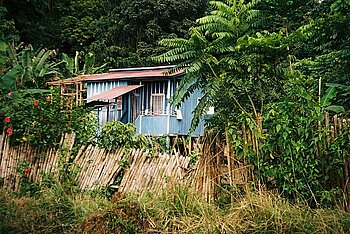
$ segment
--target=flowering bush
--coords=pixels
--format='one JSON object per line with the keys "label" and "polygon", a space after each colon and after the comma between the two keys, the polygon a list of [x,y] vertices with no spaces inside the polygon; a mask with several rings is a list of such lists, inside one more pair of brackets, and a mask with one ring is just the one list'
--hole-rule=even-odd
{"label": "flowering bush", "polygon": [[0,127],[5,130],[5,134],[10,135],[12,143],[21,142],[28,142],[35,146],[53,146],[58,143],[63,133],[75,132],[77,135],[77,140],[83,142],[89,141],[93,137],[96,122],[91,112],[83,107],[75,105],[70,99],[61,96],[58,90],[50,89],[52,90],[23,90],[11,92],[3,96],[0,100],[0,118],[1,120]]}

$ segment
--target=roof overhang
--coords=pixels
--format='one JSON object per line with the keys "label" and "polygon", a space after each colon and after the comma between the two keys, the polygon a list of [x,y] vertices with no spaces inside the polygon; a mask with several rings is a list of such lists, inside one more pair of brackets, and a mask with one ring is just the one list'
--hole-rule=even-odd
{"label": "roof overhang", "polygon": [[127,86],[119,86],[108,90],[96,95],[87,98],[87,101],[107,100],[112,100],[127,93],[139,88],[143,86],[144,85],[131,85]]}
{"label": "roof overhang", "polygon": [[127,81],[144,80],[160,80],[165,79],[163,80],[169,79],[183,75],[185,73],[181,70],[173,73],[168,73],[169,71],[164,69],[160,69],[158,70],[153,70],[135,71],[129,70],[131,71],[114,71],[107,73],[99,74],[85,75],[81,77],[84,81],[85,82],[97,82],[109,80],[123,80]]}

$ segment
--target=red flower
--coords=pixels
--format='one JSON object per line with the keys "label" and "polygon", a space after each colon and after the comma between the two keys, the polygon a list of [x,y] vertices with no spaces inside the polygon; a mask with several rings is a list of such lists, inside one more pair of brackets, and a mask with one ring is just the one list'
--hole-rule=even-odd
{"label": "red flower", "polygon": [[9,92],[8,95],[8,97],[12,97],[12,92]]}
{"label": "red flower", "polygon": [[6,132],[10,137],[13,133],[13,130],[10,128],[9,127],[6,131]]}
{"label": "red flower", "polygon": [[28,167],[27,169],[24,170],[24,173],[27,175],[29,175],[31,171]]}
{"label": "red flower", "polygon": [[39,101],[38,100],[34,100],[34,105],[36,108],[39,104]]}
{"label": "red flower", "polygon": [[11,121],[9,117],[5,117],[4,121],[7,123],[10,123]]}
{"label": "red flower", "polygon": [[69,126],[69,124],[67,123],[65,125],[67,129]]}
{"label": "red flower", "polygon": [[1,73],[5,71],[5,69],[4,68],[0,68],[0,71]]}
{"label": "red flower", "polygon": [[65,102],[66,107],[70,108],[71,106],[69,101]]}

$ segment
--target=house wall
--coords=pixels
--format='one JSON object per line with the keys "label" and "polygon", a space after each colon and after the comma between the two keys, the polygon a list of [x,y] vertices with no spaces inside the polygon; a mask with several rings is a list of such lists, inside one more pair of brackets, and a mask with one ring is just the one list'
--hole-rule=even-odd
{"label": "house wall", "polygon": [[[104,106],[97,107],[96,111],[95,112],[98,119],[100,125],[103,126],[109,121],[115,120],[119,120],[125,123],[127,123],[129,119],[129,113],[127,112],[128,108],[128,99],[125,94],[123,97],[123,108],[120,110],[116,109],[111,106],[108,108]],[[127,81],[101,81],[97,82],[87,82],[87,98],[91,97],[98,94],[108,90],[119,86],[123,86],[127,85]],[[89,102],[91,101],[86,101]]]}
{"label": "house wall", "polygon": [[127,82],[125,81],[101,81],[97,82],[87,82],[87,98],[91,97],[95,95],[103,92],[108,90],[119,86],[123,86],[127,85]]}
{"label": "house wall", "polygon": [[[168,97],[172,97],[179,84],[179,79],[172,78],[169,83],[168,80],[158,81],[138,81],[134,82],[118,81],[111,81],[91,82],[87,83],[87,96],[88,98],[95,95],[115,87],[136,84],[142,84],[143,87],[134,91],[140,95],[140,111],[141,115],[135,120],[135,125],[137,129],[137,133],[159,135],[164,135],[169,133],[171,135],[188,135],[188,134],[193,116],[192,112],[195,108],[198,102],[198,98],[202,96],[201,92],[197,90],[183,103],[179,109],[183,118],[178,120],[174,107],[170,105],[170,117],[166,111],[168,103]],[[131,111],[131,96],[133,92],[123,95],[123,106],[122,110],[113,110],[105,108],[96,113],[102,127],[107,122],[111,120],[119,120],[125,123],[130,122],[132,114]],[[157,115],[158,116],[151,115],[151,93],[158,94],[164,94],[164,113]],[[202,120],[196,130],[192,134],[192,136],[198,136],[203,134],[204,130],[204,121]],[[107,120],[107,113],[109,110],[109,117]]]}
{"label": "house wall", "polygon": [[[193,116],[192,112],[197,105],[197,101],[202,95],[200,91],[195,91],[182,105],[179,109],[181,111],[182,119],[178,119],[178,116],[174,115],[167,116],[166,114],[157,116],[147,115],[141,115],[136,119],[135,124],[136,129],[138,134],[142,134],[163,135],[167,134],[168,129],[167,125],[169,121],[169,135],[188,135],[192,120]],[[204,131],[204,120],[201,120],[198,127],[196,129],[192,134],[192,136],[198,136],[203,135]]]}
{"label": "house wall", "polygon": [[163,94],[164,96],[164,100],[162,114],[166,114],[167,102],[167,96],[173,96],[174,92],[176,88],[177,82],[175,79],[171,79],[170,82],[170,88],[168,91],[168,80],[152,81],[130,82],[129,85],[135,85],[135,84],[139,85],[143,85],[144,86],[136,91],[140,96],[141,103],[140,104],[140,110],[143,114],[146,110],[146,112],[151,114],[152,113],[151,100],[151,95],[154,94]]}
{"label": "house wall", "polygon": [[[195,92],[186,100],[184,102],[179,109],[180,109],[182,116],[182,120],[178,120],[178,122],[179,134],[183,135],[187,135],[189,131],[193,117],[193,111],[196,107],[198,102],[198,99],[202,97],[203,96],[201,92],[199,90],[195,90]],[[204,131],[204,120],[200,120],[198,127],[196,129],[191,135],[196,136],[203,135]]]}

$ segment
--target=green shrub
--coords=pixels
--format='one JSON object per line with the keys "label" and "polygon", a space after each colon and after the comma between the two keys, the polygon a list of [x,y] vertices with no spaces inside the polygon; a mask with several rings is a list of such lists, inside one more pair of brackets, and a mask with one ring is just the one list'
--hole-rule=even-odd
{"label": "green shrub", "polygon": [[143,135],[136,135],[135,133],[136,129],[133,124],[129,123],[125,124],[119,121],[111,121],[106,123],[98,137],[98,142],[99,146],[111,150],[116,149],[121,147],[130,148],[134,147],[138,148],[142,148],[148,146],[148,142],[147,138]]}

